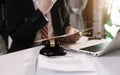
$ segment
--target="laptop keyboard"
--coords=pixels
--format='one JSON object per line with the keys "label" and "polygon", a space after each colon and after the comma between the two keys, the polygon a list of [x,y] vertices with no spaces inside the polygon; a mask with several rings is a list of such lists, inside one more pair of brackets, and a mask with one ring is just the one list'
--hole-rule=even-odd
{"label": "laptop keyboard", "polygon": [[98,44],[91,46],[79,49],[82,50],[93,52],[97,52],[101,50],[103,50],[103,49],[105,45],[105,43],[100,43],[102,44]]}

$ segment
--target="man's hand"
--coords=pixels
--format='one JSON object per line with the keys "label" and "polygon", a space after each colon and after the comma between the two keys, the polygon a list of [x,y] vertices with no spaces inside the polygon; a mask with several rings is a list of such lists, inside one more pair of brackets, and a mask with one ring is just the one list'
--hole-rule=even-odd
{"label": "man's hand", "polygon": [[[81,36],[80,35],[79,30],[74,28],[70,28],[69,32],[66,34],[73,34],[73,35],[67,37],[66,39],[70,42],[75,42],[79,40]],[[74,34],[75,32],[77,34]]]}
{"label": "man's hand", "polygon": [[65,35],[68,37],[61,38],[58,40],[64,43],[74,43],[79,40],[81,36],[80,37],[80,33],[78,29],[72,28],[71,27],[67,29],[67,33]]}
{"label": "man's hand", "polygon": [[57,0],[39,0],[38,4],[39,2],[39,10],[45,15],[52,7]]}

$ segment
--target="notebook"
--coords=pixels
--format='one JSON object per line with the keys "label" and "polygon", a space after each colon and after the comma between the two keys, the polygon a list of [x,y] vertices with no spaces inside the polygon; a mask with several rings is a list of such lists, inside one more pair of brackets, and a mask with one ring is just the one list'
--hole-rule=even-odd
{"label": "notebook", "polygon": [[84,47],[86,48],[81,48],[78,50],[82,53],[84,53],[95,56],[100,56],[107,53],[117,50],[120,50],[120,31],[113,40],[106,40],[106,42],[98,44],[92,46]]}

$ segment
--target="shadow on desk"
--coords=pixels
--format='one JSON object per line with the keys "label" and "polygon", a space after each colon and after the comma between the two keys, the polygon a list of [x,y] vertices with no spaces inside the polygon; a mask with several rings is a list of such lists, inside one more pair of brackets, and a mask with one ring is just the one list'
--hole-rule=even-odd
{"label": "shadow on desk", "polygon": [[100,57],[95,57],[94,62],[93,62],[96,68],[97,72],[98,75],[119,75],[120,73],[119,68],[120,70],[120,50],[116,50],[118,51],[114,51],[106,54]]}
{"label": "shadow on desk", "polygon": [[103,55],[98,58],[103,57],[105,57],[103,58],[108,57],[120,57],[120,50],[116,50],[111,52],[110,52]]}

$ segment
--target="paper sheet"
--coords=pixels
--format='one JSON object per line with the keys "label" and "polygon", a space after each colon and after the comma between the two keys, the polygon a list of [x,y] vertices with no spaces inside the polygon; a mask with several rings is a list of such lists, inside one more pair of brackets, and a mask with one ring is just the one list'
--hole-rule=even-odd
{"label": "paper sheet", "polygon": [[85,55],[81,54],[68,54],[65,56],[60,56],[52,57],[48,57],[40,55],[39,56],[37,66],[37,71],[38,71],[42,68],[54,70],[59,71],[95,71],[95,67],[93,65],[88,59]]}

